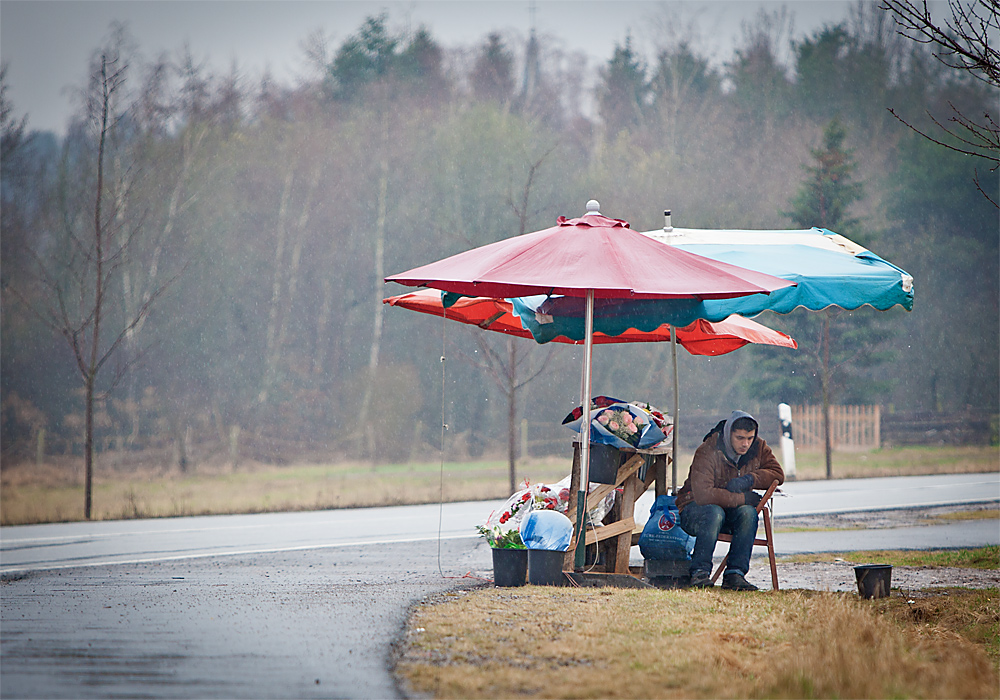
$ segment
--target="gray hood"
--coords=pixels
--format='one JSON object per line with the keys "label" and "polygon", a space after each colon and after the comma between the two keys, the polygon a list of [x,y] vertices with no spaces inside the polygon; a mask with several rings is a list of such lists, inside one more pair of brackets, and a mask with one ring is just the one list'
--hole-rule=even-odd
{"label": "gray hood", "polygon": [[757,433],[759,428],[756,420],[751,414],[737,410],[732,412],[731,416],[726,421],[722,433],[722,450],[726,458],[734,465],[738,465],[740,456],[736,454],[732,447],[731,438],[732,425],[738,419],[744,417],[751,419],[754,423],[754,436],[756,441]]}

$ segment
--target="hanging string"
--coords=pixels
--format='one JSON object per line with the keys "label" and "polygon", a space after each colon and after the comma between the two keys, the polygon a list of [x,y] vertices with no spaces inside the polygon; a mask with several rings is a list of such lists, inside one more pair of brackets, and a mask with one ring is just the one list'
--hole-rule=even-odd
{"label": "hanging string", "polygon": [[492,579],[486,579],[473,575],[471,571],[467,572],[462,576],[450,576],[443,573],[442,555],[443,508],[444,504],[444,459],[445,435],[448,428],[446,421],[446,342],[447,310],[443,306],[442,313],[442,352],[440,357],[441,369],[441,410],[439,454],[439,514],[437,552],[437,562],[439,574],[442,578],[451,579],[468,578],[492,582]]}

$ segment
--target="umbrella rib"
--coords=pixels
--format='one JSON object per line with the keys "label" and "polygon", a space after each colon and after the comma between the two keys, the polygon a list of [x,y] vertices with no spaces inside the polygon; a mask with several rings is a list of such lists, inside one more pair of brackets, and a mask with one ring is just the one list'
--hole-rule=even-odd
{"label": "umbrella rib", "polygon": [[476,325],[484,330],[489,329],[489,327],[506,313],[506,311],[499,311],[489,318]]}

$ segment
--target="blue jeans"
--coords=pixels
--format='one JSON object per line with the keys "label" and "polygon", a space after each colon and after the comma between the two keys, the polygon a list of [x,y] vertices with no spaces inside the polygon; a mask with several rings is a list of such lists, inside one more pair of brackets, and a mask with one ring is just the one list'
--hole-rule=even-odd
{"label": "blue jeans", "polygon": [[725,574],[737,572],[744,575],[748,572],[752,549],[758,526],[758,515],[754,507],[747,505],[730,508],[724,508],[715,504],[699,505],[690,502],[680,513],[680,526],[690,535],[697,538],[690,566],[691,575],[698,573],[711,574],[713,553],[720,533],[726,533],[732,536]]}

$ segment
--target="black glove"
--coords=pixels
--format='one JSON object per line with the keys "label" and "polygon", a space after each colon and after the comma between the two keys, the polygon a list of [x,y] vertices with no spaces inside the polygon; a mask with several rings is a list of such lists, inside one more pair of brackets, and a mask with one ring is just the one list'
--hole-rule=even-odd
{"label": "black glove", "polygon": [[747,474],[743,476],[731,479],[727,484],[725,488],[729,491],[735,493],[739,493],[748,491],[752,489],[754,482],[754,478],[752,474]]}
{"label": "black glove", "polygon": [[754,491],[750,490],[745,493],[745,504],[751,506],[755,508],[761,502],[762,496]]}

